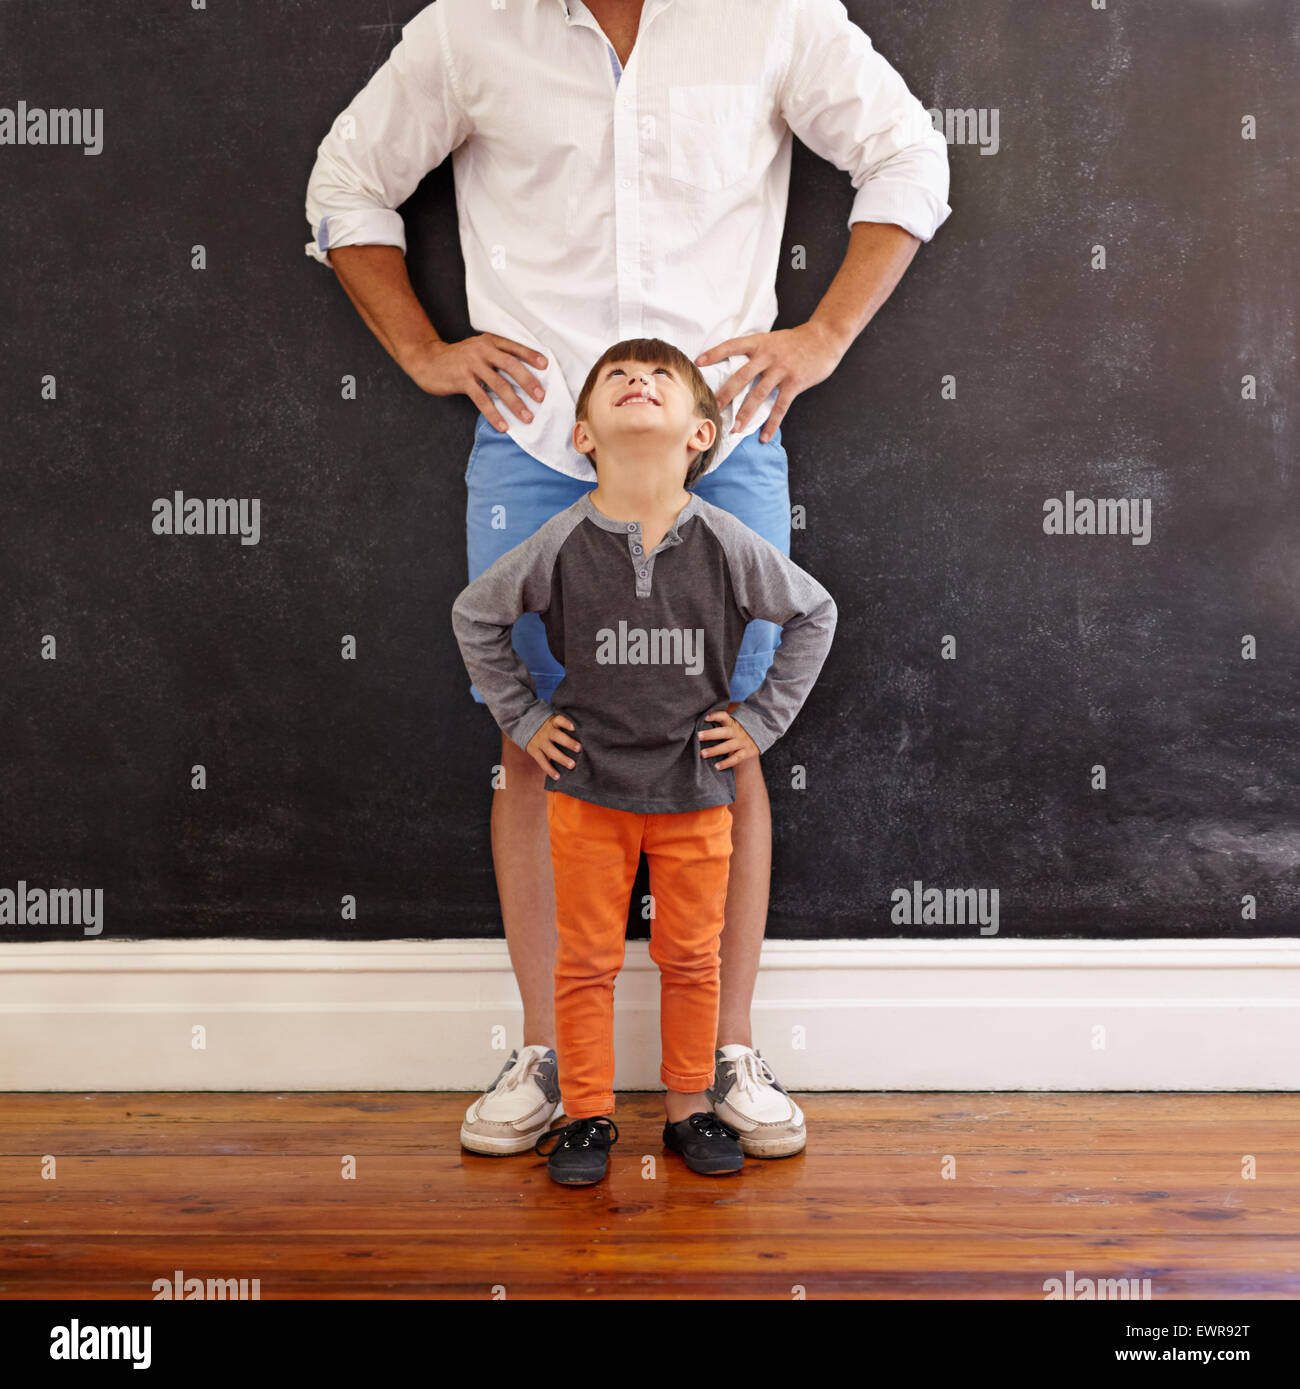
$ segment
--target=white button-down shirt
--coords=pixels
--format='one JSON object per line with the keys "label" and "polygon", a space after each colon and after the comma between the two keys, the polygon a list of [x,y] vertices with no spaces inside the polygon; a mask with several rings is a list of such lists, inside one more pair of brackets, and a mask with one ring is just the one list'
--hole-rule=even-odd
{"label": "white button-down shirt", "polygon": [[[927,242],[949,215],[947,145],[921,104],[838,0],[644,0],[636,42],[625,70],[583,0],[435,0],[403,27],[402,40],[321,141],[307,190],[308,254],[325,264],[329,248],[359,244],[407,245],[399,207],[428,172],[451,153],[470,322],[476,331],[505,335],[546,355],[548,366],[534,371],[546,391],[543,403],[521,392],[535,418],[527,423],[503,407],[510,434],[525,451],[564,474],[594,482],[594,468],[572,445],[575,401],[593,361],[616,340],[656,335],[694,357],[727,338],[770,330],[777,314],[775,279],[786,212],[793,133],[849,176],[856,192],[848,222],[893,222]],[[718,467],[743,435],[729,433],[747,390],[723,410],[724,434],[711,466]],[[714,391],[748,359],[743,353],[700,369]],[[770,393],[745,432],[760,429],[776,397]]]}

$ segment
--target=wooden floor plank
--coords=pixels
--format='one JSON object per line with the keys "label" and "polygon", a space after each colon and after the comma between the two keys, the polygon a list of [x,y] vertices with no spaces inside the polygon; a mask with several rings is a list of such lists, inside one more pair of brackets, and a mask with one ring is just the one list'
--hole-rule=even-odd
{"label": "wooden floor plank", "polygon": [[[1180,1123],[1200,1119],[1215,1123],[1256,1110],[1280,1121],[1300,1122],[1300,1092],[1194,1092],[1130,1094],[1119,1092],[961,1092],[808,1093],[799,1098],[817,1104],[826,1115],[870,1113],[875,1120],[910,1122],[923,1113],[934,1119],[968,1120],[997,1116],[1043,1119],[1053,1115],[1077,1123],[1108,1116]],[[383,1117],[401,1116],[418,1122],[464,1109],[476,1096],[467,1092],[215,1092],[180,1092],[98,1092],[83,1094],[52,1092],[8,1092],[0,1095],[0,1120],[5,1128],[31,1117],[67,1122],[76,1116],[93,1116],[93,1122],[125,1122],[128,1114],[168,1123],[222,1120],[240,1116],[250,1120],[283,1118],[286,1104],[307,1121],[327,1112]],[[647,1106],[661,1113],[663,1092],[619,1092],[618,1108]]]}
{"label": "wooden floor plank", "polygon": [[[620,1093],[609,1177],[596,1188],[561,1189],[534,1153],[496,1160],[461,1151],[457,1128],[470,1095],[398,1093],[25,1094],[0,1096],[0,1297],[153,1297],[152,1282],[182,1268],[190,1277],[260,1278],[262,1297],[488,1297],[496,1284],[515,1297],[791,1297],[796,1284],[815,1297],[1039,1298],[1052,1277],[1149,1278],[1156,1297],[1293,1298],[1300,1294],[1300,1096],[1285,1094],[945,1093],[800,1095],[810,1126],[807,1152],[781,1161],[748,1160],[744,1172],[724,1178],[699,1177],[660,1147],[662,1095]],[[356,1157],[358,1180],[341,1180],[341,1155]],[[57,1160],[55,1181],[40,1176],[47,1153]],[[954,1180],[940,1178],[945,1154],[956,1159]],[[1256,1178],[1241,1177],[1246,1153],[1256,1162]],[[641,1176],[646,1155],[654,1158],[654,1180]]]}

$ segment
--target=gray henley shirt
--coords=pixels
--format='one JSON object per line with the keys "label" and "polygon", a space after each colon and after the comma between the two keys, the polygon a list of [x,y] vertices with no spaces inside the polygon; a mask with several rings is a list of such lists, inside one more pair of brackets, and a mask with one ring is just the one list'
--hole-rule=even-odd
{"label": "gray henley shirt", "polygon": [[[453,627],[468,673],[503,732],[522,749],[553,713],[571,718],[581,751],[566,750],[576,767],[554,761],[560,778],[546,777],[545,788],[616,809],[638,812],[682,812],[735,802],[735,768],[719,769],[700,753],[713,742],[696,737],[700,730],[720,726],[704,716],[730,703],[730,679],[747,623],[760,618],[782,626],[780,643],[763,684],[732,712],[763,754],[787,731],[818,676],[831,644],[838,610],[825,588],[765,539],[728,512],[693,494],[654,552],[645,555],[641,523],[605,517],[586,494],[496,561],[457,596],[452,609]],[[540,613],[551,652],[566,672],[549,702],[542,701],[510,638],[513,624],[524,612]]]}

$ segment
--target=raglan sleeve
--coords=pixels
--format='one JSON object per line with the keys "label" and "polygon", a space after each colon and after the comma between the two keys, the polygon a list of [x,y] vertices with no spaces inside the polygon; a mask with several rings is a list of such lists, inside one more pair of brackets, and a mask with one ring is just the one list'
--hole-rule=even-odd
{"label": "raglan sleeve", "polygon": [[555,710],[538,696],[528,668],[512,646],[512,627],[524,612],[544,613],[549,609],[551,584],[556,552],[553,528],[545,526],[499,558],[459,594],[452,607],[452,625],[466,669],[502,731],[522,749]]}
{"label": "raglan sleeve", "polygon": [[728,567],[737,604],[746,620],[762,619],[782,626],[781,640],[762,686],[734,709],[732,713],[764,754],[788,729],[808,696],[828,655],[837,621],[837,608],[828,590],[763,537],[739,523],[732,523],[724,539]]}
{"label": "raglan sleeve", "polygon": [[408,198],[423,177],[471,134],[472,126],[459,96],[446,5],[429,4],[403,27],[402,37],[387,60],[337,118],[319,146],[307,187],[305,208],[313,239],[304,246],[308,256],[329,267],[329,249],[360,244],[390,244],[406,251],[405,225],[397,207]]}

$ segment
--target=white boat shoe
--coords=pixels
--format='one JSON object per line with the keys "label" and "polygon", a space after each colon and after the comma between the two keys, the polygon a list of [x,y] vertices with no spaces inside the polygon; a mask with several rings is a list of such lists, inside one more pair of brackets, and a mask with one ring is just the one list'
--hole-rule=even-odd
{"label": "white boat shoe", "polygon": [[746,1157],[773,1158],[793,1155],[802,1151],[806,1143],[805,1115],[776,1080],[768,1064],[755,1049],[739,1044],[729,1044],[715,1051],[715,1077],[713,1086],[706,1092],[715,1114],[738,1133],[742,1151]]}
{"label": "white boat shoe", "polygon": [[529,1151],[549,1128],[554,1117],[563,1113],[557,1075],[557,1059],[554,1049],[536,1045],[514,1051],[489,1090],[468,1107],[460,1133],[461,1146],[473,1152],[489,1155],[507,1155]]}
{"label": "white boat shoe", "polygon": [[[485,1155],[509,1155],[529,1151],[563,1111],[557,1076],[557,1061],[554,1049],[535,1045],[512,1052],[490,1089],[468,1107],[459,1135],[464,1148]],[[738,1133],[742,1151],[746,1157],[777,1158],[802,1152],[806,1143],[805,1117],[799,1106],[788,1096],[759,1052],[739,1043],[715,1049],[715,1083],[706,1092],[715,1114]]]}

